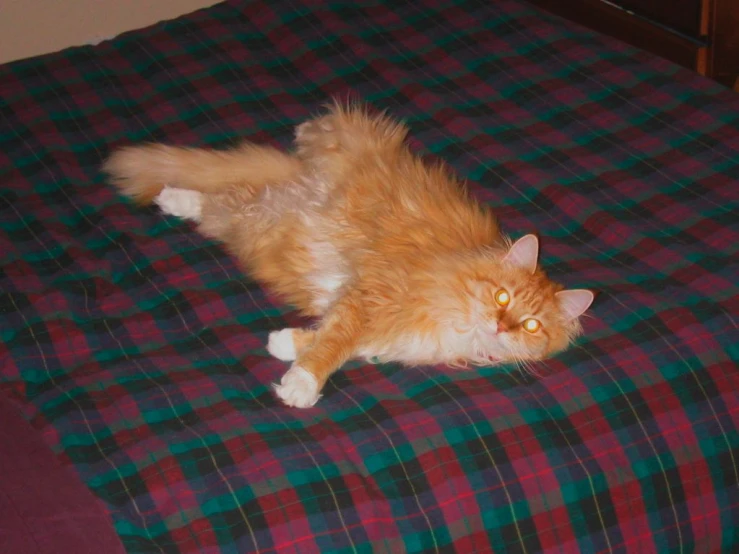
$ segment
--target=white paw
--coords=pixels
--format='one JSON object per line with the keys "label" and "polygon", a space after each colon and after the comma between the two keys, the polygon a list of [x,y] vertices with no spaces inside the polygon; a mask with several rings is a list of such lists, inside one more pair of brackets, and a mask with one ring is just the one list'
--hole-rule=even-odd
{"label": "white paw", "polygon": [[194,221],[199,222],[201,218],[202,206],[202,192],[194,191],[169,187],[165,187],[161,192],[154,200],[165,214],[172,215],[185,219],[189,219]]}
{"label": "white paw", "polygon": [[296,359],[296,351],[293,338],[293,329],[289,328],[286,328],[279,331],[270,332],[267,347],[268,352],[274,357],[283,361],[292,361]]}
{"label": "white paw", "polygon": [[287,405],[291,407],[306,408],[313,406],[321,397],[315,377],[302,367],[293,365],[283,376],[279,385],[275,384],[272,385],[277,396]]}

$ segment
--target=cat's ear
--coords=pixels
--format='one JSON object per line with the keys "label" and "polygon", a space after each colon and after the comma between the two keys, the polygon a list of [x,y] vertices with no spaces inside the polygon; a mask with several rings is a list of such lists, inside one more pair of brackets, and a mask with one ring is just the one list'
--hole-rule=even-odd
{"label": "cat's ear", "polygon": [[568,320],[572,320],[580,316],[587,310],[594,300],[594,292],[584,289],[573,289],[571,290],[564,290],[556,293],[556,297],[564,314]]}
{"label": "cat's ear", "polygon": [[534,234],[529,234],[517,240],[511,247],[503,259],[504,262],[508,262],[524,269],[533,274],[536,269],[539,246],[538,238]]}

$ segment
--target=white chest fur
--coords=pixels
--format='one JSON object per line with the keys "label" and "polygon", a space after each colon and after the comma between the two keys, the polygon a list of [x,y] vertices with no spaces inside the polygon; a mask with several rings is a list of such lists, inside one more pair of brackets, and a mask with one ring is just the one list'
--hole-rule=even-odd
{"label": "white chest fur", "polygon": [[487,365],[502,357],[505,348],[499,340],[487,338],[475,330],[460,331],[447,327],[437,329],[436,333],[424,334],[410,331],[381,342],[376,342],[364,346],[357,355],[371,361],[378,358],[382,361],[395,361],[410,365],[445,364],[457,364],[464,360],[470,363],[481,365]]}

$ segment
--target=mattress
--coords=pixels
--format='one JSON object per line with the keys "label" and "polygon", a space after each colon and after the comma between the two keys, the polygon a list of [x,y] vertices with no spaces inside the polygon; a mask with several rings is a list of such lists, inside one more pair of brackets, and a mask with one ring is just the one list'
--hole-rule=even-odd
{"label": "mattress", "polygon": [[[580,552],[730,552],[739,550],[739,331],[739,217],[739,95],[682,68],[512,0],[392,1],[234,0],[101,43],[0,66],[0,390],[63,465],[93,493],[127,551],[139,553]],[[526,374],[506,365],[466,371],[353,362],[330,378],[320,403],[305,411],[282,406],[269,387],[287,368],[264,349],[269,331],[308,323],[242,273],[233,258],[186,223],[131,204],[106,184],[99,165],[116,146],[143,142],[222,147],[243,139],[288,147],[295,127],[333,97],[362,99],[408,122],[416,152],[445,159],[469,183],[473,194],[495,207],[504,231],[516,237],[535,230],[542,239],[542,261],[552,277],[570,287],[593,287],[599,294],[575,346]]]}

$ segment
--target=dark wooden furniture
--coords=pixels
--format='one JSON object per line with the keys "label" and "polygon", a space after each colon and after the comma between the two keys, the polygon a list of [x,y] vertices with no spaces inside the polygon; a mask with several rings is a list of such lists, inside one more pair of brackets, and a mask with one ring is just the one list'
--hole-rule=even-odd
{"label": "dark wooden furniture", "polygon": [[551,12],[609,35],[656,54],[738,90],[739,62],[739,0],[528,0],[533,3]]}

